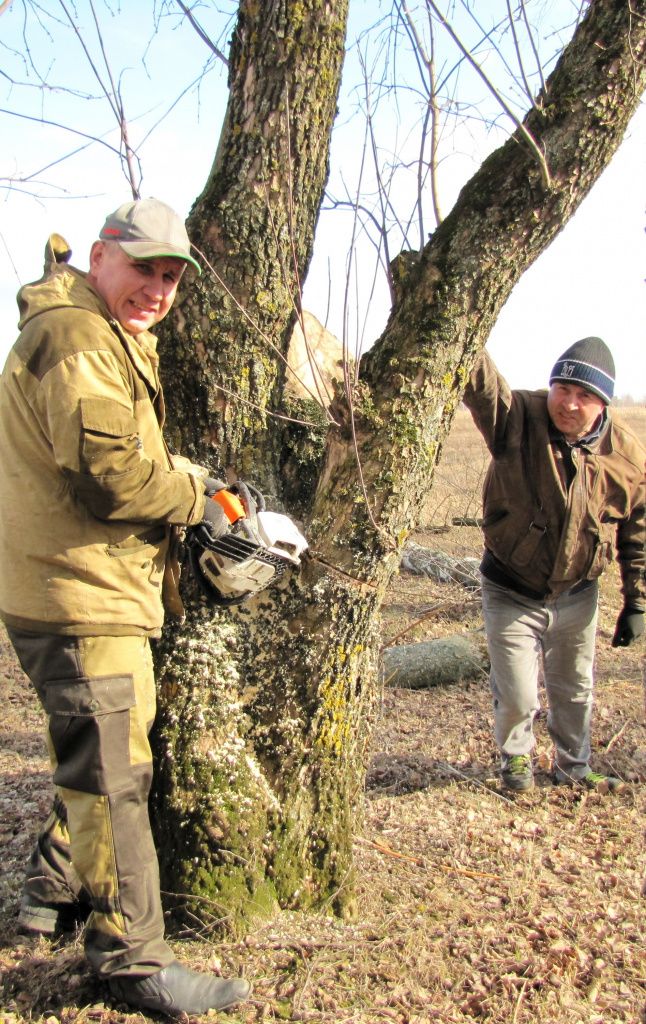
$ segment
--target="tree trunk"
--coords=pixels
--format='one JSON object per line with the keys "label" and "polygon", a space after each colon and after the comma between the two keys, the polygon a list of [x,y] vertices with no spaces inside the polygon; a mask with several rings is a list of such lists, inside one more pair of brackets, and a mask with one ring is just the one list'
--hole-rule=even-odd
{"label": "tree trunk", "polygon": [[[187,622],[167,629],[157,659],[161,688],[157,811],[165,888],[192,896],[192,912],[239,924],[278,899],[284,905],[318,905],[352,913],[352,837],[360,824],[366,754],[378,686],[374,655],[380,602],[430,487],[435,464],[472,364],[515,283],[571,216],[619,145],[646,83],[643,2],[637,12],[622,0],[595,0],[549,81],[541,105],[525,121],[547,161],[549,182],[520,132],[487,159],[420,256],[395,260],[396,300],[385,333],[363,361],[351,401],[338,395],[309,522],[310,556],[300,573],[236,611],[214,613],[189,592]],[[341,59],[345,4],[277,2],[260,6],[243,2],[234,45],[228,117],[211,177],[190,219],[192,235],[263,333],[284,351],[295,291],[291,244],[305,272],[323,183]],[[179,381],[170,398],[174,437],[180,449],[219,470],[230,467],[279,493],[280,432],[265,413],[279,406],[284,375],[279,358],[248,324],[222,287],[207,277],[186,293],[174,320],[175,336],[165,335],[164,360]],[[218,384],[255,403],[252,408],[218,390]],[[286,143],[285,95],[290,95],[290,143]],[[254,19],[268,20],[276,31],[260,31]]]}
{"label": "tree trunk", "polygon": [[[209,179],[189,218],[189,234],[213,271],[186,287],[159,335],[163,379],[167,380],[168,436],[171,446],[210,468],[211,474],[251,480],[279,499],[282,422],[273,420],[267,411],[283,412],[286,351],[328,172],[329,145],[344,55],[347,0],[276,0],[262,4],[242,2],[231,50],[229,103],[220,143]],[[302,664],[295,621],[314,598],[295,580],[236,611],[213,612],[186,583],[186,622],[169,624],[155,654],[160,693],[155,743],[158,768],[153,802],[163,887],[204,921],[225,920],[233,930],[278,901],[319,901],[337,888],[334,847],[350,834],[351,802],[323,762],[341,743],[330,735],[312,765],[305,765],[302,750],[318,713],[318,669]],[[337,658],[322,650],[317,658],[330,679],[338,679]],[[321,815],[321,839],[316,837],[313,822]]]}

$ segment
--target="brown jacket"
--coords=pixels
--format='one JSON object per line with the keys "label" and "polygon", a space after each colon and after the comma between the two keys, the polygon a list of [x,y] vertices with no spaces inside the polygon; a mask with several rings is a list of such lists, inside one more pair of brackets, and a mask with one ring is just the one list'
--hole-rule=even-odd
{"label": "brown jacket", "polygon": [[[556,596],[588,580],[595,580],[616,556],[619,562],[624,599],[636,607],[643,608],[646,600],[645,569],[645,481],[646,451],[634,434],[608,413],[608,420],[599,437],[590,443],[571,448],[557,438],[547,410],[547,391],[511,390],[485,351],[477,361],[463,397],[492,456],[483,490],[483,528],[486,549],[504,570],[512,583],[542,596]],[[562,460],[571,457],[573,465],[567,473]]]}
{"label": "brown jacket", "polygon": [[83,273],[53,261],[40,281],[24,287],[19,294],[21,334],[8,357],[0,382],[0,614],[10,626],[34,631],[78,635],[158,634],[163,620],[163,604],[181,615],[177,567],[169,551],[177,531],[172,525],[200,522],[205,499],[197,466],[194,473],[176,468],[163,439],[164,403],[158,377],[156,338],[147,332],[131,337],[113,319]]}

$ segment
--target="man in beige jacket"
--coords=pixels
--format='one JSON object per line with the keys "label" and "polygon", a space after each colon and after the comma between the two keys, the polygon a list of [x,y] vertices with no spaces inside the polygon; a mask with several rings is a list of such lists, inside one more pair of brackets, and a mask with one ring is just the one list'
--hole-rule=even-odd
{"label": "man in beige jacket", "polygon": [[182,220],[169,207],[153,198],[125,204],[108,217],[91,251],[87,275],[68,265],[71,253],[60,235],[49,240],[44,278],[19,292],[20,334],[8,358],[0,382],[0,613],[14,648],[47,713],[55,795],[54,807],[29,863],[18,927],[32,933],[55,934],[84,911],[89,914],[85,935],[86,954],[93,969],[107,981],[113,995],[131,1005],[172,1014],[224,1008],[246,998],[250,985],[241,979],[224,980],[193,972],[180,965],[165,941],[157,861],[146,807],[153,768],[148,736],[155,712],[155,688],[149,639],[160,634],[165,608],[181,614],[174,552],[179,527],[207,520],[217,534],[227,528],[220,506],[206,496],[205,470],[169,453],[163,438],[164,409],[153,328],[169,312],[186,267],[198,270]]}

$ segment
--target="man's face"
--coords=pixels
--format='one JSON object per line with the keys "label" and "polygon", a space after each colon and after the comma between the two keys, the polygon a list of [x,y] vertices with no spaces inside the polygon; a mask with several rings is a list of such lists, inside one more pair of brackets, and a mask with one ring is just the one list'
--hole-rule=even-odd
{"label": "man's face", "polygon": [[90,256],[89,280],[105,302],[110,313],[128,333],[135,335],[152,328],[165,317],[173,303],[178,285],[186,265],[184,261],[173,257],[163,257],[141,260],[130,258],[118,244],[98,241],[94,243]]}
{"label": "man's face", "polygon": [[592,430],[603,411],[605,406],[604,402],[597,395],[578,385],[554,381],[548,392],[547,405],[549,415],[553,423],[569,442],[574,442],[585,436]]}

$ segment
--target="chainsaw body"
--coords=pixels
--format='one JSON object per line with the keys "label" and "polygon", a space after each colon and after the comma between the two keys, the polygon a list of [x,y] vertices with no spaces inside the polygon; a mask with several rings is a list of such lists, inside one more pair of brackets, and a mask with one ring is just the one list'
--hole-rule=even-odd
{"label": "chainsaw body", "polygon": [[[241,510],[235,507],[235,518],[224,535],[215,538],[206,521],[187,530],[186,540],[191,568],[202,589],[213,603],[222,606],[238,605],[278,580],[289,566],[299,566],[302,553],[308,548],[307,541],[294,522],[286,515],[267,510],[264,506],[264,499],[257,490],[246,485],[245,489],[252,493],[251,502],[247,497]],[[215,495],[216,500],[227,510],[230,503],[228,498]]]}

